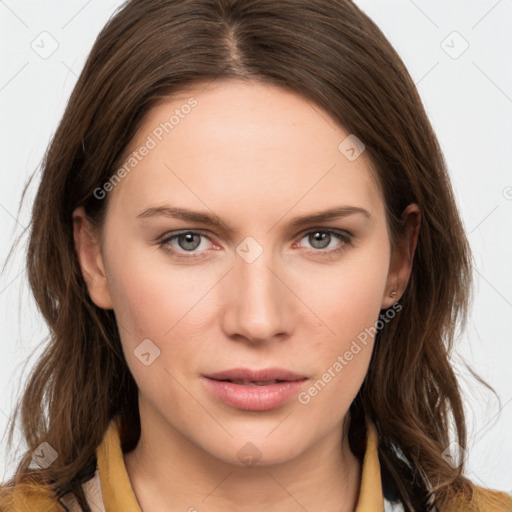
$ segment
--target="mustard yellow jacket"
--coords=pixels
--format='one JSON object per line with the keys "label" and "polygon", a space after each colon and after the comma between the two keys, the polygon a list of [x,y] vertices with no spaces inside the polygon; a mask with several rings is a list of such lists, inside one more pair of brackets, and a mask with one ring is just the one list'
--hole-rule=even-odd
{"label": "mustard yellow jacket", "polygon": [[[97,469],[93,477],[82,485],[92,512],[142,512],[131,485],[124,462],[119,435],[119,423],[112,421],[97,452]],[[378,456],[378,434],[373,424],[369,423],[367,433],[366,448],[362,468],[362,477],[359,497],[356,512],[401,512],[405,509],[398,503],[388,501],[383,496],[380,467]],[[50,491],[35,485],[24,484],[13,487],[4,486],[0,488],[0,512],[80,512],[80,508],[75,503],[71,496],[58,499]],[[465,501],[461,498],[446,510],[441,512],[512,512],[512,497],[505,493],[475,486],[471,502]]]}

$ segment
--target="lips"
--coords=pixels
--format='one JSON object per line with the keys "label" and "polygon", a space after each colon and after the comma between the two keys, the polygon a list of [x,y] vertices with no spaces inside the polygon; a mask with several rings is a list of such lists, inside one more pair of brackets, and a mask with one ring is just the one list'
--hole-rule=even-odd
{"label": "lips", "polygon": [[212,397],[223,402],[229,406],[237,409],[249,411],[267,411],[287,404],[300,392],[309,378],[287,370],[278,368],[271,368],[259,370],[253,370],[240,368],[202,375],[205,388]]}
{"label": "lips", "polygon": [[264,386],[271,385],[282,382],[292,382],[305,380],[306,377],[285,369],[277,368],[270,368],[258,370],[254,370],[243,368],[237,368],[204,375],[205,377],[213,380],[231,382],[235,384]]}

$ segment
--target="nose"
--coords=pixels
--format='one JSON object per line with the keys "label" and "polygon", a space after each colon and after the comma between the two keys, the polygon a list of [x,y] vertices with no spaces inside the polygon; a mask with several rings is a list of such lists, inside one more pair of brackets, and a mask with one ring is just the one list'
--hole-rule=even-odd
{"label": "nose", "polygon": [[272,260],[270,251],[264,251],[255,261],[249,262],[237,256],[232,270],[223,284],[223,294],[229,298],[224,304],[222,320],[224,333],[232,339],[245,339],[250,343],[259,344],[273,340],[286,338],[291,335],[299,314],[297,300],[286,283],[287,277],[283,267],[275,264]]}

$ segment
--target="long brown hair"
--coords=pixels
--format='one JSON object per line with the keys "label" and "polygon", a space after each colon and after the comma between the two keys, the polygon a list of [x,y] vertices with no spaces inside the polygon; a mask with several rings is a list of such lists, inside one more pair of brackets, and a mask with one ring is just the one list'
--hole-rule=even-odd
{"label": "long brown hair", "polygon": [[[449,359],[456,327],[463,324],[468,309],[472,258],[453,196],[443,155],[413,82],[399,56],[376,25],[357,6],[347,0],[131,0],[111,18],[98,37],[74,89],[62,119],[44,158],[42,177],[33,208],[27,260],[29,282],[38,305],[50,329],[49,343],[32,374],[17,412],[29,447],[17,469],[17,482],[35,481],[51,487],[59,496],[72,491],[87,511],[80,485],[95,469],[95,452],[112,417],[121,416],[125,449],[134,448],[140,434],[136,385],[124,359],[114,313],[95,306],[89,298],[73,245],[72,211],[82,204],[93,222],[101,226],[108,203],[93,193],[116,172],[126,149],[146,113],[160,101],[196,83],[220,79],[250,80],[287,88],[326,110],[339,124],[362,140],[384,198],[392,241],[400,234],[400,215],[409,203],[418,203],[423,218],[411,277],[402,299],[399,317],[379,330],[367,377],[351,408],[350,442],[355,452],[360,452],[365,415],[372,419],[379,431],[382,471],[396,486],[407,510],[426,510],[433,491],[437,508],[442,508],[455,492],[469,489],[469,483],[462,475],[464,464],[456,468],[446,463],[441,453],[450,445],[449,428],[454,425],[457,444],[466,449],[466,428],[460,392]],[[46,469],[29,469],[30,453],[42,442],[47,442],[58,452],[58,459]]]}

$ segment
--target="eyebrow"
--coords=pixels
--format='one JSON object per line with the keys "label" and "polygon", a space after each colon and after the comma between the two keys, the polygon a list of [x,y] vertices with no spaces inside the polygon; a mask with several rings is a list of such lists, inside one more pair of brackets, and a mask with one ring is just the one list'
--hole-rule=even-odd
{"label": "eyebrow", "polygon": [[[149,207],[137,215],[136,218],[144,219],[156,217],[164,217],[175,218],[221,228],[227,232],[232,233],[233,229],[216,215],[205,212],[194,211],[189,209],[169,206],[158,206],[156,207]],[[297,228],[306,224],[319,223],[346,217],[352,215],[361,214],[371,220],[371,215],[366,209],[355,206],[341,206],[326,210],[295,217],[287,224],[293,228]]]}

